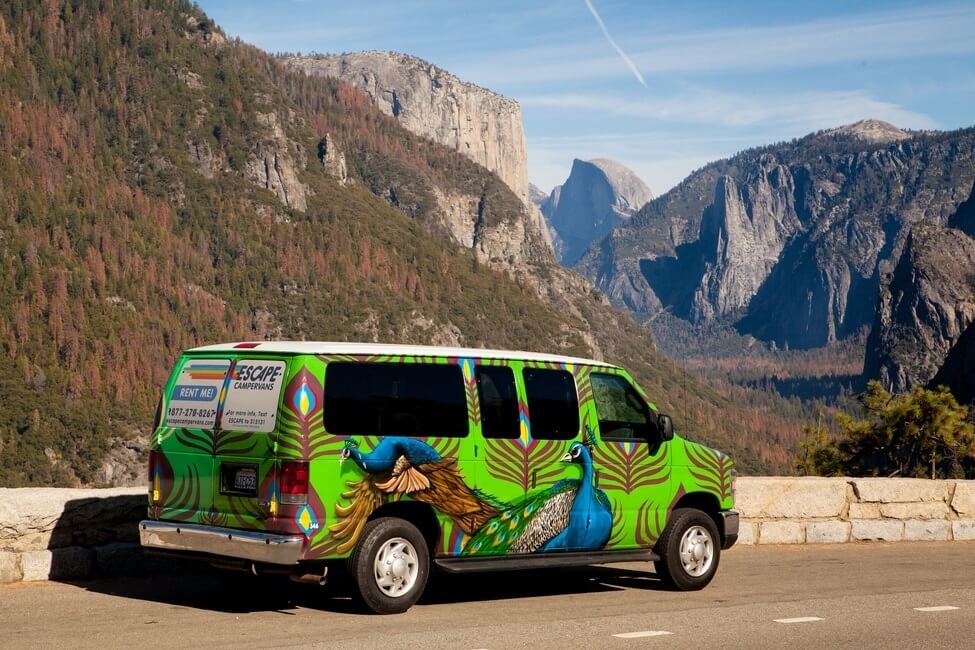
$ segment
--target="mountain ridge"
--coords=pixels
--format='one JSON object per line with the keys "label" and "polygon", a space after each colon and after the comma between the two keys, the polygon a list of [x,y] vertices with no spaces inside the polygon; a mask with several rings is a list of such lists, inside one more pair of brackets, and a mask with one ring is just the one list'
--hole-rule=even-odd
{"label": "mountain ridge", "polygon": [[[943,223],[967,194],[975,172],[971,163],[975,146],[975,129],[950,132],[913,132],[909,138],[886,143],[869,143],[848,132],[821,131],[790,142],[749,149],[731,158],[710,163],[652,202],[604,240],[592,246],[576,267],[619,304],[625,305],[642,319],[666,308],[692,323],[727,318],[742,332],[783,347],[812,348],[857,335],[872,322],[879,273],[894,263],[903,247],[910,224],[921,219]],[[731,223],[705,222],[708,215],[744,215],[749,228],[758,227],[755,218],[772,218],[756,241],[765,252],[753,256],[754,246],[744,246],[742,254],[730,256],[721,235]],[[718,192],[722,177],[733,181],[736,192]],[[754,266],[760,258],[774,263]]]}

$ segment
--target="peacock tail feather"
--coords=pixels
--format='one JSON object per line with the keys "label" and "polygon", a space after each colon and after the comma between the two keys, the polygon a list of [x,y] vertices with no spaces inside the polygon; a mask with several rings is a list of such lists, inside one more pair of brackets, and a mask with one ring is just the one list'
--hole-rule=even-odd
{"label": "peacock tail feather", "polygon": [[428,503],[442,513],[453,519],[465,534],[472,535],[499,512],[498,508],[489,503],[482,501],[478,496],[466,483],[455,458],[444,458],[437,461],[422,464],[414,469],[428,481],[428,487],[414,491],[408,495],[417,501]]}
{"label": "peacock tail feather", "polygon": [[[329,553],[343,554],[351,550],[357,541],[369,517],[375,509],[382,505],[384,499],[383,495],[376,487],[370,478],[366,477],[357,481],[346,483],[351,488],[341,494],[342,498],[349,501],[347,506],[336,505],[335,510],[338,521],[328,527],[330,534],[319,543],[327,548]],[[312,550],[316,550],[318,545],[313,544]]]}
{"label": "peacock tail feather", "polygon": [[530,495],[518,503],[508,507],[486,523],[473,535],[464,548],[463,555],[479,554],[528,553],[534,552],[563,529],[568,521],[568,514],[580,483],[578,480],[564,480],[550,487]]}

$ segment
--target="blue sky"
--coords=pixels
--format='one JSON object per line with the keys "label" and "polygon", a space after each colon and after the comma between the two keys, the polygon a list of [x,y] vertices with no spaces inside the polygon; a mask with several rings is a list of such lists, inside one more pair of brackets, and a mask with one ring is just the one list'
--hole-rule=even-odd
{"label": "blue sky", "polygon": [[573,158],[611,157],[633,168],[658,195],[707,162],[751,147],[870,117],[887,120],[902,128],[951,129],[975,124],[975,2],[774,2],[589,0],[616,46],[607,38],[585,0],[539,1],[360,0],[356,2],[309,0],[202,0],[199,5],[229,33],[271,52],[290,51],[331,53],[373,49],[401,51],[427,59],[464,79],[519,100],[524,112],[531,180],[546,191],[566,178]]}

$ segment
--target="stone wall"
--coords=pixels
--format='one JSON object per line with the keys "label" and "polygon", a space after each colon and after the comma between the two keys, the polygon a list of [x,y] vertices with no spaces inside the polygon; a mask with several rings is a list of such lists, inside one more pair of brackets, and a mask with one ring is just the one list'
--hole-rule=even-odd
{"label": "stone wall", "polygon": [[918,541],[975,540],[975,481],[868,478],[861,479],[833,478],[743,477],[737,482],[736,507],[742,515],[739,544],[777,544]]}
{"label": "stone wall", "polygon": [[148,567],[138,544],[137,522],[145,517],[147,505],[146,488],[87,489],[34,488],[16,489],[0,488],[0,583],[57,579],[71,579],[102,575],[121,575],[145,571]]}
{"label": "stone wall", "polygon": [[[771,544],[975,540],[975,481],[892,479],[742,477],[737,482],[737,508],[742,516],[739,544]],[[138,544],[137,522],[146,515],[146,489],[139,487],[96,490],[42,488],[0,489],[0,583],[137,574],[159,569],[164,562],[144,557]]]}

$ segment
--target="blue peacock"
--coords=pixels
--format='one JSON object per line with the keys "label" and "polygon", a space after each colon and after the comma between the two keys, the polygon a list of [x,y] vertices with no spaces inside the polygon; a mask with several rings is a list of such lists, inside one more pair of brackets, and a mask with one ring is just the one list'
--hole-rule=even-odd
{"label": "blue peacock", "polygon": [[612,527],[611,503],[605,493],[594,486],[594,473],[591,452],[585,444],[575,442],[561,460],[582,465],[582,478],[562,480],[551,487],[532,494],[519,503],[506,508],[482,527],[467,543],[463,551],[464,555],[484,554],[525,553],[600,549],[608,542]]}

